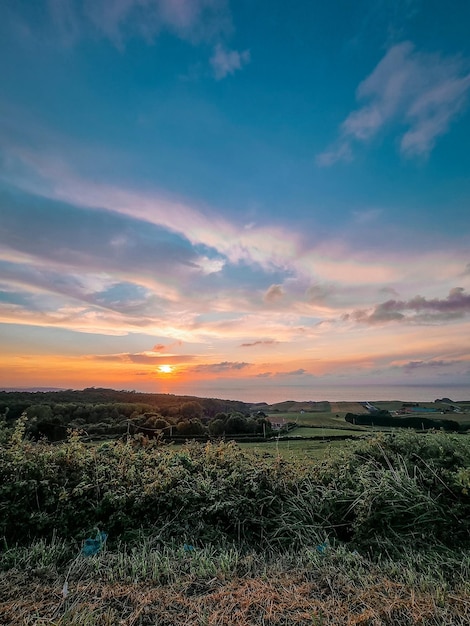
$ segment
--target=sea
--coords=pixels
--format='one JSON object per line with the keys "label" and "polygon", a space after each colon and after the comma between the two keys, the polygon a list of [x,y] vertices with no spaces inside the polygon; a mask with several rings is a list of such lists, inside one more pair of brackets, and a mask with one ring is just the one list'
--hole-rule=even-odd
{"label": "sea", "polygon": [[298,386],[242,386],[236,387],[181,385],[155,391],[160,392],[195,396],[203,398],[215,398],[255,403],[265,402],[271,404],[289,400],[298,401],[367,401],[371,402],[380,400],[385,401],[397,400],[407,402],[432,402],[437,399],[448,398],[454,402],[465,401],[470,401],[470,385],[386,385],[368,384],[370,385]]}

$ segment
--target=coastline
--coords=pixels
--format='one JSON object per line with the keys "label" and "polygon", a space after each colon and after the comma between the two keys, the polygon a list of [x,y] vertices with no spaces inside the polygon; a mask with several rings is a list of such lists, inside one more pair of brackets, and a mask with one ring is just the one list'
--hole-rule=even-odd
{"label": "coastline", "polygon": [[304,402],[361,402],[365,401],[374,402],[387,402],[391,401],[412,402],[433,402],[439,398],[448,397],[455,403],[470,401],[470,385],[384,385],[366,384],[356,385],[339,385],[297,386],[289,385],[280,385],[276,387],[261,385],[254,387],[244,385],[236,386],[173,386],[164,390],[155,390],[156,393],[169,393],[177,395],[189,395],[208,398],[212,397],[255,404],[264,402],[269,405],[287,401]]}

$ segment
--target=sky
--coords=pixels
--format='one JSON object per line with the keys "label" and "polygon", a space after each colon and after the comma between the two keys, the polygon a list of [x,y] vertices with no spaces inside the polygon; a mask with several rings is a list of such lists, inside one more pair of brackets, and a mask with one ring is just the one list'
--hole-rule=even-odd
{"label": "sky", "polygon": [[470,3],[466,0],[329,0],[35,0],[3,0],[0,11],[0,387],[82,388],[92,386],[174,393],[247,388],[259,389],[262,401],[276,388],[374,384],[470,385]]}

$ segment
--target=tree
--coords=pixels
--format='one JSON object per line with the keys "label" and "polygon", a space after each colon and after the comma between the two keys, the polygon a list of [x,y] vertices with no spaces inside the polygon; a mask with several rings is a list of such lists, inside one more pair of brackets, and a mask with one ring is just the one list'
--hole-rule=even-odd
{"label": "tree", "polygon": [[198,436],[206,434],[206,429],[199,419],[193,419],[191,420],[183,420],[179,422],[176,427],[177,432],[179,435],[192,436]]}
{"label": "tree", "polygon": [[247,426],[248,426],[246,418],[242,414],[238,413],[234,413],[227,419],[226,426],[226,432],[232,434],[239,434],[247,432]]}
{"label": "tree", "polygon": [[195,401],[189,401],[182,404],[179,411],[182,417],[188,419],[200,419],[203,415],[204,412],[201,404]]}
{"label": "tree", "polygon": [[225,430],[225,422],[223,419],[217,418],[208,423],[208,427],[209,433],[213,436],[220,436],[224,434]]}

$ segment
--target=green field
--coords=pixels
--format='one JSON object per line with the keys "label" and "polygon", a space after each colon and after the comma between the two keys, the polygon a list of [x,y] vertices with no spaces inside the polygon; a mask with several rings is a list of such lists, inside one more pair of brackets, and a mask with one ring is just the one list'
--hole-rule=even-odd
{"label": "green field", "polygon": [[355,437],[363,435],[365,431],[364,427],[355,428],[351,424],[352,428],[345,429],[318,427],[313,427],[301,426],[292,430],[289,434],[289,436],[306,438],[315,437],[321,437],[325,438],[350,436]]}
{"label": "green field", "polygon": [[299,461],[303,463],[320,460],[326,458],[339,449],[344,448],[350,444],[350,440],[331,441],[311,440],[306,439],[304,440],[290,440],[262,443],[237,443],[241,450],[247,451],[251,450],[261,454],[264,458],[274,460],[279,457],[286,460],[293,461]]}
{"label": "green field", "polygon": [[[370,427],[350,424],[344,420],[347,413],[363,414],[368,412],[361,404],[354,402],[326,402],[318,403],[314,411],[308,404],[290,402],[292,403],[282,403],[276,411],[266,411],[271,422],[285,424],[290,422],[300,426],[304,426],[314,428],[337,429],[350,431],[355,430],[364,432],[377,431],[389,431],[390,427]],[[462,412],[441,413],[441,410],[430,412],[424,410],[422,414],[418,411],[408,414],[409,417],[417,417],[421,415],[429,419],[445,419],[454,421],[464,427],[470,427],[470,403],[466,402],[457,403]],[[399,411],[403,405],[403,401],[375,401],[371,403],[380,410],[385,410],[393,413]],[[445,409],[447,405],[430,402],[422,402],[418,404],[424,409]]]}
{"label": "green field", "polygon": [[[297,412],[269,413],[268,415],[271,422],[280,424],[291,422],[295,423],[299,426],[308,426],[321,428],[346,429],[350,430],[357,428],[345,421],[344,416],[345,412],[338,417],[334,414],[330,412],[306,412]],[[362,429],[357,426],[358,431]]]}

